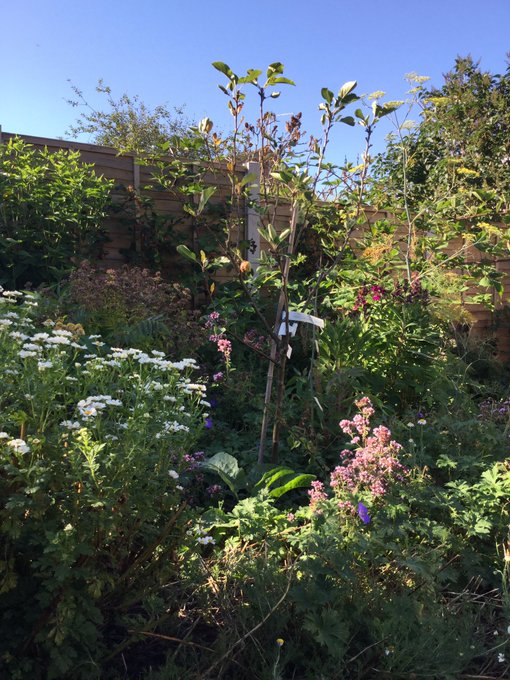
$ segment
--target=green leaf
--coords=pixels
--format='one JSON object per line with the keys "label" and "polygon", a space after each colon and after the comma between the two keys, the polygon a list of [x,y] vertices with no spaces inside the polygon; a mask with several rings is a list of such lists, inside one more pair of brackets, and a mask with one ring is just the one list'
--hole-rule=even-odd
{"label": "green leaf", "polygon": [[357,85],[357,81],[350,81],[346,83],[340,88],[339,92],[338,97],[342,100],[350,94],[354,89]]}
{"label": "green leaf", "polygon": [[261,75],[262,71],[260,70],[252,69],[248,69],[247,74],[246,76],[239,78],[239,83],[241,84],[248,83],[257,84],[258,77]]}
{"label": "green leaf", "polygon": [[283,485],[275,488],[270,492],[270,497],[278,498],[290,491],[295,489],[300,488],[308,487],[312,481],[316,479],[315,475],[307,474],[298,474]]}
{"label": "green leaf", "polygon": [[237,459],[225,452],[219,452],[202,463],[199,467],[217,473],[231,491],[237,496],[237,490],[243,486],[245,481],[245,473],[243,469],[239,467]]}
{"label": "green leaf", "polygon": [[269,85],[282,84],[286,84],[294,86],[295,82],[288,78],[279,76],[275,78],[271,77],[268,82]]}
{"label": "green leaf", "polygon": [[218,61],[217,62],[213,62],[212,65],[215,69],[219,71],[225,75],[230,78],[234,75],[232,71],[228,65],[222,62]]}
{"label": "green leaf", "polygon": [[277,234],[272,224],[268,223],[267,227],[267,231],[269,235],[269,242],[273,242],[277,239]]}
{"label": "green leaf", "polygon": [[401,105],[401,102],[395,102],[389,103],[390,102],[383,104],[381,108],[382,110],[379,115],[379,117],[382,117],[387,115],[398,109]]}
{"label": "green leaf", "polygon": [[267,489],[276,481],[282,477],[295,474],[295,472],[293,469],[283,466],[278,466],[268,471],[267,471],[255,485],[256,488],[262,486]]}
{"label": "green leaf", "polygon": [[271,172],[270,175],[274,178],[286,183],[290,183],[293,179],[293,175],[291,171],[287,170],[280,170],[282,171],[275,172]]}
{"label": "green leaf", "polygon": [[325,87],[321,89],[321,95],[325,101],[330,105],[332,101],[334,96],[333,92],[327,88],[325,88]]}
{"label": "green leaf", "polygon": [[284,69],[284,65],[280,62],[274,62],[269,65],[267,70],[266,72],[267,78],[269,78],[276,74],[280,74],[283,73]]}
{"label": "green leaf", "polygon": [[256,174],[254,173],[247,173],[247,174],[243,176],[239,182],[239,186],[243,186],[247,184],[254,184],[258,182],[258,178]]}
{"label": "green leaf", "polygon": [[346,124],[350,126],[354,126],[355,125],[355,121],[353,117],[352,116],[348,116],[346,117],[342,117],[340,120],[340,122]]}
{"label": "green leaf", "polygon": [[203,190],[200,194],[200,198],[198,206],[196,213],[199,215],[202,213],[207,203],[216,190],[216,187],[212,186]]}
{"label": "green leaf", "polygon": [[195,262],[197,262],[197,258],[196,254],[189,249],[186,245],[180,244],[182,245],[178,245],[176,249],[178,253],[182,256],[187,258]]}
{"label": "green leaf", "polygon": [[218,267],[222,267],[230,264],[231,262],[229,258],[225,256],[219,256],[219,257],[213,259],[213,264]]}

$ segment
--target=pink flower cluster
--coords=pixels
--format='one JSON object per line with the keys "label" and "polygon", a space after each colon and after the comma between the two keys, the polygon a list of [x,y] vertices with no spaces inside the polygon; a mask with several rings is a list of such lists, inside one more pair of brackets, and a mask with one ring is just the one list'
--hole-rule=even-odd
{"label": "pink flower cluster", "polygon": [[205,322],[205,328],[209,329],[213,328],[220,318],[220,314],[219,313],[214,311],[209,314]]}
{"label": "pink flower cluster", "polygon": [[231,341],[227,339],[223,330],[218,331],[218,326],[220,323],[220,317],[219,313],[214,311],[209,314],[205,322],[205,328],[215,331],[209,337],[209,341],[214,342],[217,346],[218,351],[222,354],[227,364],[229,363],[232,351],[232,346]]}
{"label": "pink flower cluster", "polygon": [[245,344],[248,345],[256,350],[263,351],[266,347],[268,342],[268,338],[264,335],[260,335],[255,329],[251,329],[246,332],[243,339]]}
{"label": "pink flower cluster", "polygon": [[320,481],[316,480],[311,482],[311,489],[308,490],[308,494],[310,498],[309,504],[311,509],[318,514],[322,511],[317,507],[320,503],[328,498],[327,494],[324,490],[324,484]]}
{"label": "pink flower cluster", "polygon": [[185,472],[191,472],[196,470],[204,459],[205,455],[203,451],[199,451],[192,454],[185,454],[183,457],[183,461],[185,465]]}
{"label": "pink flower cluster", "polygon": [[230,358],[232,350],[232,345],[230,341],[222,334],[215,335],[217,334],[211,334],[209,337],[209,341],[216,343],[218,351],[223,354],[226,361],[228,361]]}
{"label": "pink flower cluster", "polygon": [[365,285],[358,291],[353,311],[357,311],[364,308],[368,305],[370,300],[373,302],[379,302],[387,294],[387,290],[381,286],[377,285],[370,285],[372,286]]}
{"label": "pink flower cluster", "polygon": [[[360,412],[354,416],[352,420],[342,420],[339,424],[344,433],[351,437],[351,444],[356,446],[355,451],[345,449],[341,453],[344,462],[334,469],[330,477],[330,486],[337,492],[347,491],[350,496],[355,496],[362,492],[369,492],[373,498],[383,497],[391,484],[396,481],[403,482],[410,472],[397,458],[403,446],[391,439],[391,431],[383,425],[371,429],[370,422],[374,410],[369,399],[365,397],[355,402]],[[347,507],[345,503],[355,506],[349,501],[342,500],[342,507]]]}
{"label": "pink flower cluster", "polygon": [[[360,411],[350,420],[344,419],[339,424],[344,433],[349,435],[354,449],[341,451],[342,463],[331,472],[329,485],[334,490],[339,510],[350,515],[359,514],[360,500],[369,498],[376,500],[384,496],[394,482],[404,482],[410,472],[398,459],[402,446],[391,438],[391,431],[383,425],[372,428],[370,422],[375,410],[368,396],[354,402]],[[310,498],[310,508],[316,513],[320,513],[320,503],[328,498],[322,482],[314,481],[308,493]],[[365,514],[369,517],[367,508],[362,504]]]}

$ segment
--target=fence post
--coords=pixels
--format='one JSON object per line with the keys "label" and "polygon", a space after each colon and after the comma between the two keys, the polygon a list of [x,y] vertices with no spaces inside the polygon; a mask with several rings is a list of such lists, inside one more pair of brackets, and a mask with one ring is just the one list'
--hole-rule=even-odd
{"label": "fence post", "polygon": [[245,238],[254,244],[253,249],[248,248],[247,257],[255,273],[259,262],[260,252],[259,215],[257,210],[252,203],[259,205],[260,193],[260,164],[255,161],[248,161],[245,165],[248,174],[253,174],[255,178],[249,187],[248,200],[246,204],[246,227]]}
{"label": "fence post", "polygon": [[138,202],[140,185],[140,167],[134,154],[132,160],[133,182],[133,187],[135,194],[135,232],[134,236],[135,246],[135,250],[138,254],[142,252],[142,237],[140,221],[140,211]]}

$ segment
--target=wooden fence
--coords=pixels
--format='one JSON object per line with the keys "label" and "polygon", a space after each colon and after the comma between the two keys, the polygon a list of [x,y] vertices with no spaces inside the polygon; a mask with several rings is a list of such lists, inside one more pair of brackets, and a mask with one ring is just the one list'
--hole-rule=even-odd
{"label": "wooden fence", "polygon": [[[113,209],[104,223],[108,238],[104,247],[102,263],[106,266],[115,267],[144,254],[144,234],[136,214],[137,208],[133,199],[134,192],[138,192],[151,183],[152,172],[149,167],[138,164],[134,155],[129,153],[121,155],[112,148],[83,143],[2,132],[0,127],[0,143],[17,136],[36,147],[52,150],[67,149],[79,152],[83,162],[92,163],[97,174],[114,181],[112,196]],[[464,305],[473,321],[472,331],[475,336],[487,335],[497,327],[498,352],[503,360],[510,360],[510,252],[508,257],[498,259],[495,266],[503,275],[504,292],[502,298],[495,298],[496,312],[492,312],[482,305],[472,304]],[[155,214],[168,218],[190,247],[194,246],[193,218],[183,210],[184,198],[177,193],[173,195],[153,189],[142,192],[151,200]],[[255,242],[255,252],[247,254],[249,259],[255,264],[261,251],[267,248],[267,244],[258,233],[258,213],[247,204],[242,206],[244,222],[244,238]],[[205,181],[219,188],[210,203],[220,205],[229,196],[230,184],[224,165],[218,164],[205,176]],[[275,226],[278,232],[288,225],[290,217],[290,206],[288,202],[280,201],[276,210]],[[180,266],[179,257],[170,258],[164,262],[163,271],[171,277],[178,278]],[[258,173],[258,163],[249,162],[236,167],[236,173]],[[368,223],[390,216],[367,207],[366,212]],[[219,272],[218,279],[223,280],[230,278],[227,270]],[[257,199],[258,189],[255,184],[251,190],[251,199]],[[472,248],[469,255],[476,260],[482,254]]]}

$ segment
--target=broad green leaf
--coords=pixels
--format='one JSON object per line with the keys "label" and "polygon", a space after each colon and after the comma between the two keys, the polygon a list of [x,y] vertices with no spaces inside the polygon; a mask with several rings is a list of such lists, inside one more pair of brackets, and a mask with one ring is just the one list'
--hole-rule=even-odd
{"label": "broad green leaf", "polygon": [[246,76],[239,78],[239,82],[240,84],[249,83],[257,84],[258,77],[261,75],[262,71],[253,69],[248,69],[247,74]]}
{"label": "broad green leaf", "polygon": [[243,186],[247,184],[253,184],[258,182],[258,178],[256,174],[254,173],[247,173],[247,174],[243,176],[239,182],[239,186]]}
{"label": "broad green leaf", "polygon": [[189,249],[186,245],[180,244],[182,245],[178,245],[176,249],[178,253],[182,256],[187,258],[195,262],[197,262],[197,258],[196,254]]}
{"label": "broad green leaf", "polygon": [[293,469],[283,466],[279,466],[266,472],[255,486],[257,487],[262,486],[265,488],[269,488],[273,483],[282,477],[295,474],[295,472]]}
{"label": "broad green leaf", "polygon": [[325,88],[325,87],[321,89],[321,95],[325,101],[330,105],[332,101],[334,96],[333,92],[327,88]]}
{"label": "broad green leaf", "polygon": [[342,100],[348,95],[352,92],[357,85],[357,81],[350,81],[346,83],[340,88],[339,92],[338,97]]}
{"label": "broad green leaf", "polygon": [[279,84],[286,84],[294,86],[295,82],[288,78],[279,76],[277,77],[271,77],[268,82],[268,84],[272,85]]}
{"label": "broad green leaf", "polygon": [[340,122],[346,124],[350,126],[354,126],[355,125],[355,121],[353,117],[352,116],[348,116],[346,117],[342,117],[340,120]]}
{"label": "broad green leaf", "polygon": [[203,190],[200,194],[200,198],[197,210],[197,215],[200,215],[203,211],[207,203],[216,190],[216,187],[211,186]]}
{"label": "broad green leaf", "polygon": [[284,65],[280,62],[274,62],[269,65],[267,70],[266,72],[267,78],[269,78],[276,74],[280,74],[283,73],[284,69]]}
{"label": "broad green leaf", "polygon": [[217,473],[232,492],[237,496],[237,490],[243,486],[245,478],[245,472],[239,466],[236,458],[225,452],[219,452],[202,463],[200,467],[207,470]]}
{"label": "broad green leaf", "polygon": [[232,75],[234,75],[232,71],[228,65],[222,62],[218,61],[217,62],[213,62],[212,65],[215,69],[219,71],[228,77],[231,78]]}
{"label": "broad green leaf", "polygon": [[294,489],[308,487],[312,481],[316,479],[315,475],[307,474],[299,474],[283,485],[275,488],[270,491],[270,496],[275,498],[279,498],[286,493]]}
{"label": "broad green leaf", "polygon": [[225,256],[219,256],[213,260],[214,265],[219,266],[224,266],[230,264],[231,262],[229,258]]}

